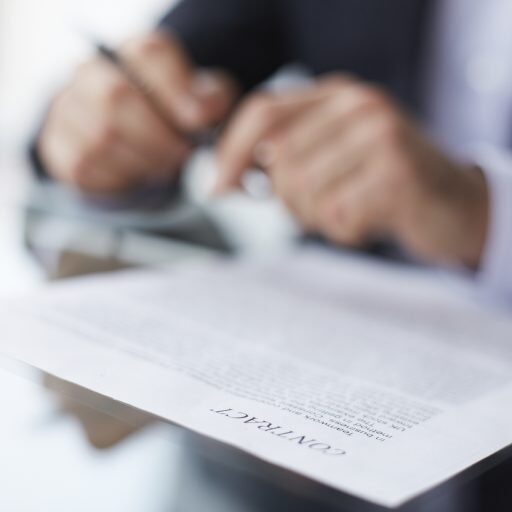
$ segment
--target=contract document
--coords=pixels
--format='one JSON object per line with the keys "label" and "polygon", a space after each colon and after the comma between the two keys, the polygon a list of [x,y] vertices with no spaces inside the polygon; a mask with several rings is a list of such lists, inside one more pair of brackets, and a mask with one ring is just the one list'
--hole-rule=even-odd
{"label": "contract document", "polygon": [[471,280],[436,271],[412,268],[306,247],[272,262],[222,261],[172,270],[124,272],[109,276],[85,278],[50,286],[36,295],[2,304],[0,353],[245,451],[257,457],[364,500],[387,507],[399,506],[508,446],[512,441],[512,315],[494,310],[480,301]]}

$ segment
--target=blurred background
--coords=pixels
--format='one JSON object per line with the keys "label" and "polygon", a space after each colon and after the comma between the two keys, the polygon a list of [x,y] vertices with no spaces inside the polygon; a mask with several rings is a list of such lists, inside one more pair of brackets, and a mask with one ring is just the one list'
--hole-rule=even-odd
{"label": "blurred background", "polygon": [[[55,405],[55,398],[46,392],[31,374],[12,369],[8,361],[0,363],[0,452],[2,456],[0,467],[0,511],[19,512],[40,510],[63,511],[107,510],[112,511],[159,511],[167,509],[173,493],[173,473],[179,469],[178,433],[158,426],[145,431],[110,449],[97,451],[88,444],[77,421],[70,416],[60,414]],[[77,63],[92,52],[82,33],[98,34],[107,41],[115,43],[130,34],[140,32],[153,25],[160,13],[171,4],[169,0],[126,0],[122,2],[51,0],[0,0],[0,297],[4,299],[37,287],[44,281],[44,272],[24,247],[24,211],[31,177],[26,158],[27,146],[50,99]]]}

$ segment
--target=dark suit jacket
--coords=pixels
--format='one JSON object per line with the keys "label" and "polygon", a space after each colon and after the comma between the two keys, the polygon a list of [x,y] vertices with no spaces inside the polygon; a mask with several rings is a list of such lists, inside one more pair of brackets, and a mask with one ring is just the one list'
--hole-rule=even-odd
{"label": "dark suit jacket", "polygon": [[299,63],[306,66],[316,75],[334,71],[349,71],[367,80],[381,84],[405,104],[412,107],[417,106],[416,82],[421,58],[423,34],[427,24],[432,0],[182,0],[160,23],[161,28],[176,34],[198,65],[224,68],[234,74],[246,89],[252,88],[286,63]]}

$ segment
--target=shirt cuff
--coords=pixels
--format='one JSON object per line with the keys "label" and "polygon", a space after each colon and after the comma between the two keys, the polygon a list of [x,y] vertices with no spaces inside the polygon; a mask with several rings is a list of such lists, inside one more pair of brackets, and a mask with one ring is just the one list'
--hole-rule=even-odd
{"label": "shirt cuff", "polygon": [[512,152],[487,144],[481,144],[473,155],[473,161],[483,168],[489,189],[490,219],[487,238],[480,268],[476,276],[485,293],[496,299],[512,304]]}

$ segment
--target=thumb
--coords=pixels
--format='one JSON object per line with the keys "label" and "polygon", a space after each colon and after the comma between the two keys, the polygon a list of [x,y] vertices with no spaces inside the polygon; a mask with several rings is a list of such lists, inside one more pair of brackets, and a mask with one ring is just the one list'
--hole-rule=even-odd
{"label": "thumb", "polygon": [[239,95],[239,90],[235,82],[230,76],[223,72],[215,70],[207,70],[203,69],[196,72],[191,80],[190,89],[190,93],[196,101],[187,103],[190,110],[187,114],[188,124],[189,129],[194,130],[203,129],[218,123],[224,119],[231,109]]}
{"label": "thumb", "polygon": [[191,132],[206,128],[212,124],[221,120],[236,99],[237,91],[234,81],[222,72],[198,70],[178,41],[169,35],[160,33],[153,33],[133,39],[124,44],[120,50],[133,76],[137,78],[137,82],[142,84],[144,92],[159,106],[166,118],[180,130]]}

